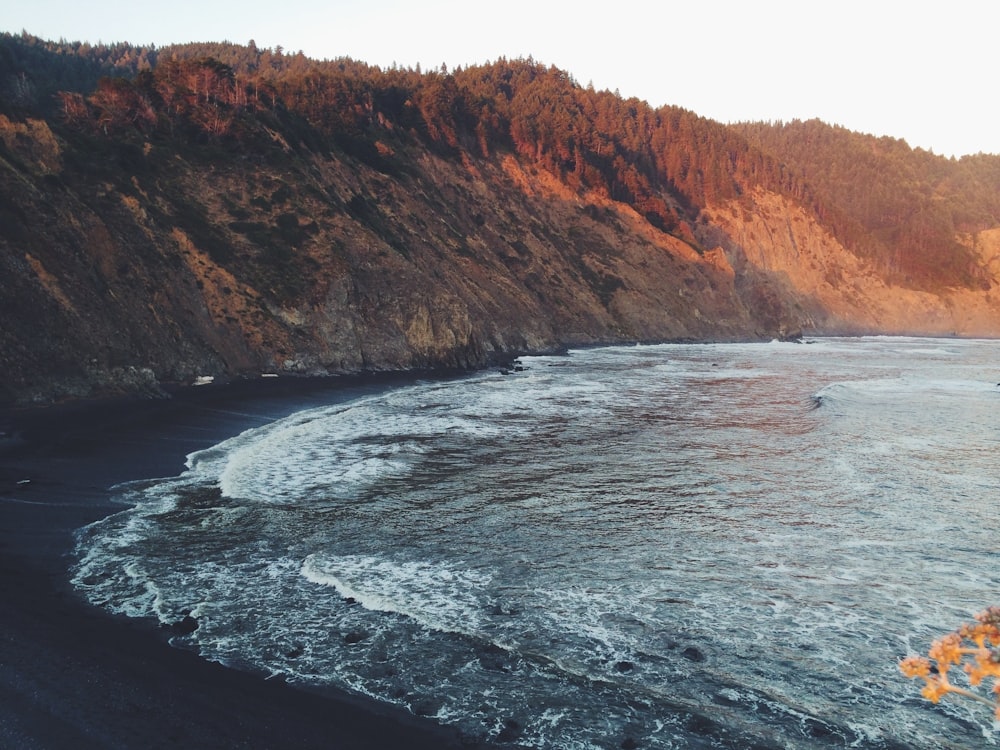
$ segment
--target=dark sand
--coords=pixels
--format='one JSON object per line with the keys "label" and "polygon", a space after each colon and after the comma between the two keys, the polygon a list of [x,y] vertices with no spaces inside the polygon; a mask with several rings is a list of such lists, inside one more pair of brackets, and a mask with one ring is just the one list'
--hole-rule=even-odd
{"label": "dark sand", "polygon": [[74,405],[15,412],[0,410],[0,748],[213,748],[453,748],[477,746],[448,728],[374,701],[332,691],[313,692],[202,660],[196,654],[170,647],[167,631],[154,622],[115,617],[86,603],[67,582],[74,530],[121,508],[110,503],[108,487],[122,481],[180,474],[187,454],[294,411],[391,387],[392,381],[323,382],[281,379],[249,384],[186,389],[168,400]]}

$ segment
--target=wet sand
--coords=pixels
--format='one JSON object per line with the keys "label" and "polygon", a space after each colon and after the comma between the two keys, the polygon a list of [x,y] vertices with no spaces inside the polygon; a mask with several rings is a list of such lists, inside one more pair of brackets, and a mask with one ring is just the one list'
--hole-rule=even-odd
{"label": "wet sand", "polygon": [[341,748],[463,748],[482,746],[432,721],[377,702],[336,691],[313,692],[260,676],[229,669],[168,645],[169,632],[154,622],[113,616],[84,602],[68,583],[74,530],[116,511],[107,488],[126,480],[176,475],[183,470],[186,454],[303,408],[381,390],[403,381],[399,377],[348,381],[287,380],[185,389],[161,401],[115,401],[0,412],[0,747],[11,748]]}

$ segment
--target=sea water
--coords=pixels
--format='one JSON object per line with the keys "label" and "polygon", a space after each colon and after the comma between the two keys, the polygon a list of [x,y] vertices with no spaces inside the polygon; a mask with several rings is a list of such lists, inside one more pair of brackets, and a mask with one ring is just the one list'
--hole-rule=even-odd
{"label": "sea water", "polygon": [[423,382],[295,414],[192,455],[182,476],[127,484],[115,489],[127,509],[80,531],[73,583],[94,603],[131,616],[198,624],[174,641],[230,666],[280,675],[291,682],[348,689],[456,725],[472,737],[542,748],[967,748],[1000,744],[989,710],[958,700],[931,705],[897,665],[1000,598],[997,552],[1000,529],[1000,341],[833,337],[799,343],[629,346],[523,359],[521,372],[487,372],[452,382]]}

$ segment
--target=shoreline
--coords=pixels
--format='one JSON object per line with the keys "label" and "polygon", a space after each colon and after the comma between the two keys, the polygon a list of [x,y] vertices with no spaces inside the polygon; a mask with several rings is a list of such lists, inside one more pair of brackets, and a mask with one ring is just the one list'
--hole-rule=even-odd
{"label": "shoreline", "polygon": [[183,389],[167,399],[76,402],[48,407],[0,411],[0,634],[0,746],[24,748],[348,748],[468,748],[485,746],[437,722],[375,700],[331,689],[313,690],[226,667],[168,644],[169,630],[153,622],[113,615],[87,603],[70,585],[69,572],[75,530],[117,511],[108,489],[120,482],[181,474],[188,454],[302,409],[343,401],[410,383],[460,376],[446,373],[406,373],[345,378],[279,379]]}

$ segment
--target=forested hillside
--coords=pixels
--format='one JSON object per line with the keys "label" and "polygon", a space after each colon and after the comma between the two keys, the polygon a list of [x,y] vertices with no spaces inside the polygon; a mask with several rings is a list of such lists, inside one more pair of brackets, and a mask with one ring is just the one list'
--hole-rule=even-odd
{"label": "forested hillside", "polygon": [[520,352],[611,341],[758,338],[814,332],[1000,333],[1000,302],[991,297],[1000,275],[1000,157],[983,155],[954,160],[820,123],[722,125],[677,107],[659,107],[580,84],[567,72],[524,58],[449,70],[382,69],[348,59],[321,61],[249,44],[191,44],[157,49],[55,42],[0,34],[0,248],[7,281],[0,281],[0,360],[9,376],[0,396],[18,401],[144,387],[204,374],[231,377],[264,371],[321,372],[479,365]]}
{"label": "forested hillside", "polygon": [[813,120],[783,124],[747,123],[736,128],[755,146],[778,155],[798,173],[807,176],[820,204],[837,206],[859,224],[854,233],[843,232],[844,240],[868,253],[889,278],[902,284],[934,288],[939,283],[976,285],[986,282],[973,254],[956,238],[995,226],[1000,212],[1000,157],[982,154],[953,160],[909,148],[904,141],[887,137],[875,138]]}

